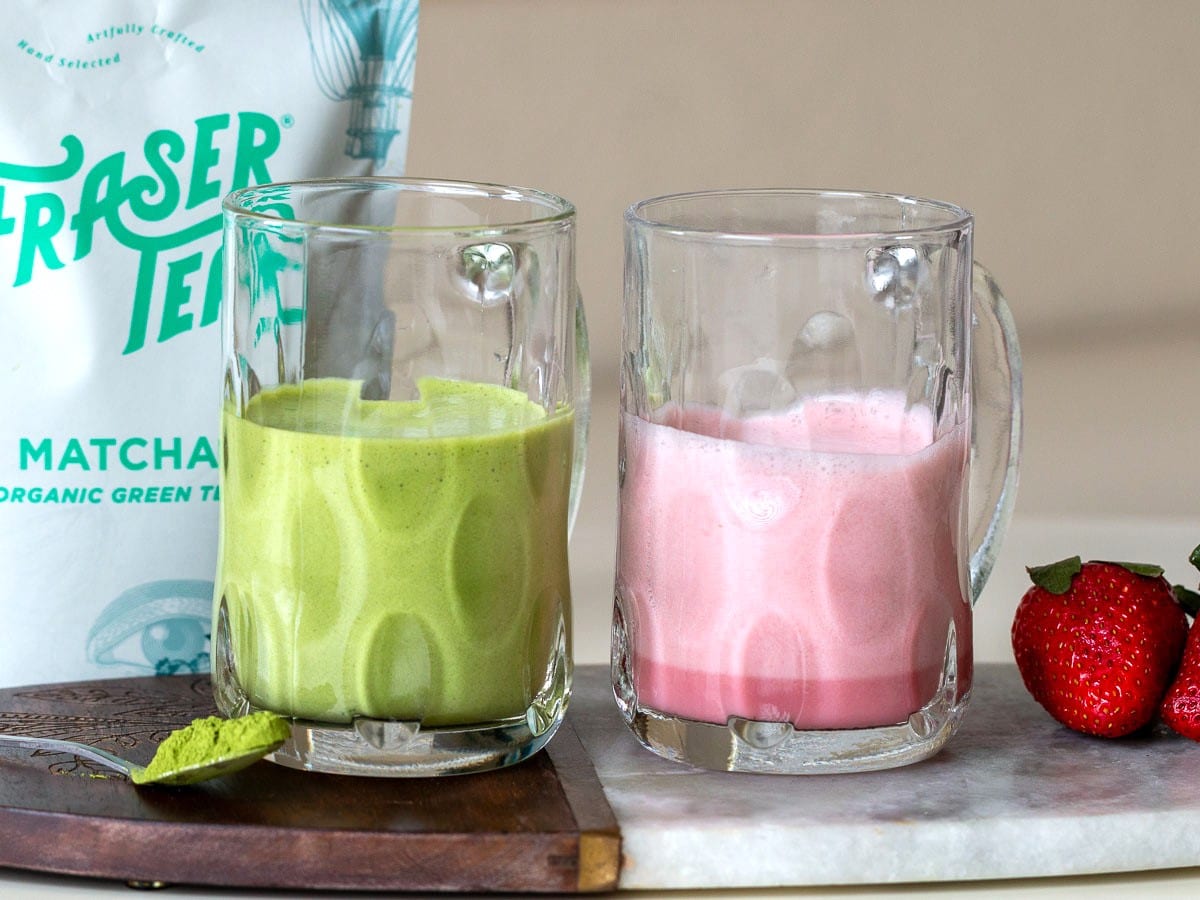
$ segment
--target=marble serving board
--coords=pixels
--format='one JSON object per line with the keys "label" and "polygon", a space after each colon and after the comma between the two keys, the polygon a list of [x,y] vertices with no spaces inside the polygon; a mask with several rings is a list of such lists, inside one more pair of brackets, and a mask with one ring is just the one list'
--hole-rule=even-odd
{"label": "marble serving board", "polygon": [[1054,722],[1026,692],[1014,665],[978,665],[972,701],[962,728],[938,757],[905,768],[852,775],[769,776],[703,772],[663,760],[643,749],[625,727],[614,704],[605,667],[582,667],[577,673],[569,717],[587,750],[621,828],[623,857],[621,889],[667,889],[904,883],[1107,873],[1200,865],[1200,746],[1160,727],[1141,736],[1112,741],[1075,734]]}

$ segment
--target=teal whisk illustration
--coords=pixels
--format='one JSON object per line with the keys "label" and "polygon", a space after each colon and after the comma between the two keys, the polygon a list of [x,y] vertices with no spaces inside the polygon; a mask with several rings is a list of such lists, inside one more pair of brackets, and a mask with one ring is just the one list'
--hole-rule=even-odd
{"label": "teal whisk illustration", "polygon": [[400,102],[411,100],[416,53],[419,0],[302,0],[303,15],[311,46],[316,79],[323,93],[333,100],[352,102],[345,155],[361,159],[386,160],[391,142],[400,131]]}

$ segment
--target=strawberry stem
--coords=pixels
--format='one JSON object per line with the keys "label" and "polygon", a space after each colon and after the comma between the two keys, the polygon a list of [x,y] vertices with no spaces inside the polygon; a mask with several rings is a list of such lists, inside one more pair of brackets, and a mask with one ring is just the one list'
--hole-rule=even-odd
{"label": "strawberry stem", "polygon": [[1175,585],[1172,589],[1177,601],[1183,609],[1185,613],[1194,618],[1200,613],[1200,594],[1187,588],[1182,585]]}
{"label": "strawberry stem", "polygon": [[1060,595],[1065,593],[1070,589],[1072,578],[1082,570],[1082,564],[1080,556],[1075,556],[1047,565],[1030,567],[1026,569],[1033,583],[1053,594]]}
{"label": "strawberry stem", "polygon": [[1149,577],[1158,577],[1164,574],[1164,568],[1158,565],[1112,561],[1100,561],[1123,568],[1132,573],[1140,576]]}

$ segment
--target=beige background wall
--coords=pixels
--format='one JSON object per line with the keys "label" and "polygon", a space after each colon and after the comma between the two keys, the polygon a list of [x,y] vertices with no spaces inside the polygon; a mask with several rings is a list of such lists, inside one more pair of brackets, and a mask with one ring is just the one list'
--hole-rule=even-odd
{"label": "beige background wall", "polygon": [[727,186],[795,186],[881,189],[926,195],[961,203],[977,214],[977,255],[996,272],[1016,314],[1025,354],[1027,431],[1019,513],[1196,515],[1200,506],[1200,126],[1200,3],[1177,0],[1106,2],[849,2],[790,0],[424,0],[408,172],[415,175],[499,181],[541,187],[572,198],[579,210],[581,283],[590,317],[598,401],[585,514],[608,514],[616,447],[612,404],[622,275],[621,213],[636,199],[672,191]]}

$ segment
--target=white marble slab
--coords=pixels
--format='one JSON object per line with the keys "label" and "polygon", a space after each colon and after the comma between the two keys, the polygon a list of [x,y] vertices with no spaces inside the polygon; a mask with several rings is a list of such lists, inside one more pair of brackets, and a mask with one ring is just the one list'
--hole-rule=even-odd
{"label": "white marble slab", "polygon": [[641,747],[623,723],[612,699],[607,667],[583,666],[578,671],[569,715],[590,754],[621,827],[625,862],[620,884],[623,889],[878,884],[1106,873],[1200,865],[1200,746],[1160,728],[1143,736],[1114,741],[1084,737],[1059,726],[1026,694],[1014,665],[988,664],[977,667],[973,701],[961,730],[938,757],[907,768],[853,775],[767,776],[703,772],[663,760]]}

